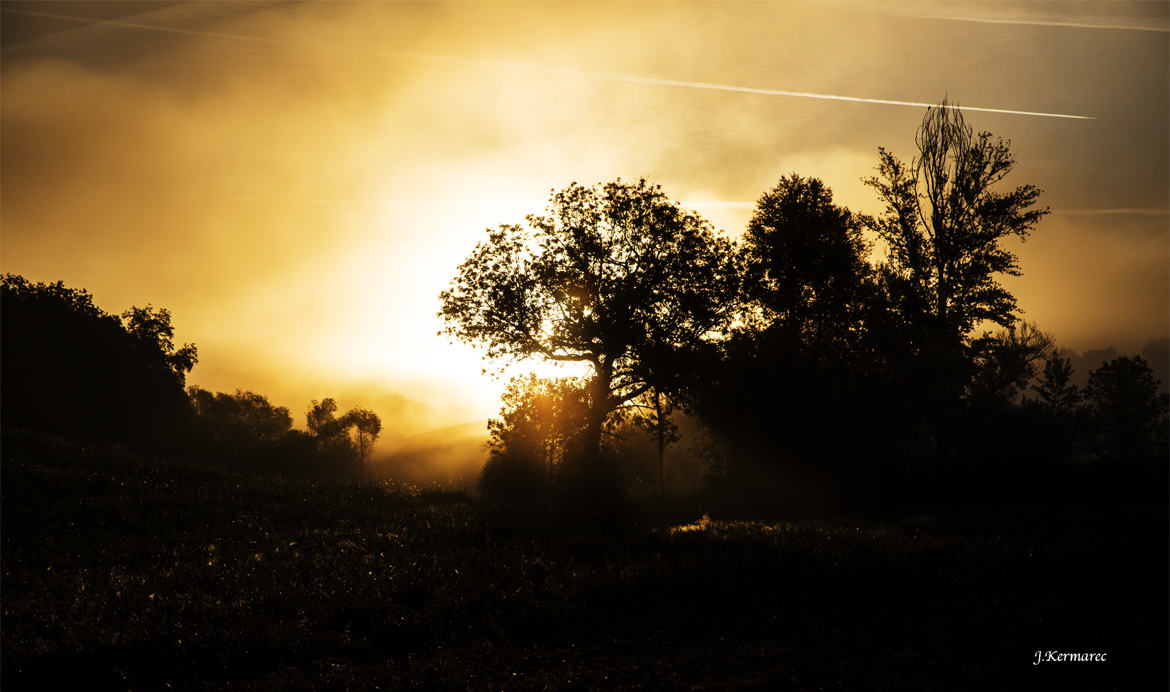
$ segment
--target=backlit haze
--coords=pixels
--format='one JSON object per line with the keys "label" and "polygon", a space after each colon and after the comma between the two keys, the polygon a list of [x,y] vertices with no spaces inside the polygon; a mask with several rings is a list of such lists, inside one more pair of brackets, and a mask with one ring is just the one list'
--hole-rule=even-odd
{"label": "backlit haze", "polygon": [[733,236],[740,234],[758,197],[787,172],[821,177],[851,210],[878,212],[875,195],[859,181],[873,172],[880,144],[909,161],[924,107],[811,97],[816,95],[921,103],[950,98],[962,106],[1030,112],[1034,115],[969,111],[968,123],[1012,140],[1018,165],[1006,183],[1037,185],[1053,212],[1018,251],[1025,276],[1007,282],[1029,319],[1073,350],[1109,346],[1135,353],[1147,339],[1168,335],[1169,87],[1167,2],[1145,3],[329,3],[2,3],[2,270],[90,290],[108,312],[148,303],[172,310],[178,342],[196,342],[200,359],[188,382],[214,390],[251,389],[290,409],[299,426],[310,398],[337,397],[341,406],[368,405],[383,417],[386,440],[494,415],[502,382],[480,374],[485,364],[473,349],[438,336],[438,295],[487,228],[542,211],[551,188],[644,176]]}

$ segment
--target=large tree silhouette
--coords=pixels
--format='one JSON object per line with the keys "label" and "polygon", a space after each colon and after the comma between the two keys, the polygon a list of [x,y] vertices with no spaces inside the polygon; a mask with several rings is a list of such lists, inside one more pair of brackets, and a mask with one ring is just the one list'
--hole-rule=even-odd
{"label": "large tree silhouette", "polygon": [[943,396],[930,405],[956,402],[974,373],[974,354],[968,335],[981,323],[993,323],[1009,329],[1018,317],[1016,299],[999,283],[1002,275],[1019,276],[1018,257],[1002,244],[1010,237],[1025,239],[1049,209],[1035,207],[1041,191],[1030,184],[1000,192],[998,186],[1015,166],[1009,143],[986,132],[975,133],[958,109],[945,101],[928,109],[916,134],[917,154],[909,165],[881,147],[878,174],[863,181],[877,191],[886,208],[880,216],[863,218],[862,223],[885,243],[888,258],[877,270],[895,311],[899,331],[907,337],[918,362],[914,369],[927,376],[927,391]]}
{"label": "large tree silhouette", "polygon": [[669,389],[679,358],[709,339],[732,313],[737,280],[731,243],[715,233],[707,222],[669,200],[659,188],[642,180],[630,185],[619,180],[599,186],[572,185],[552,194],[547,214],[529,216],[525,225],[505,225],[491,231],[459,267],[450,288],[440,294],[446,334],[483,347],[486,357],[586,363],[593,369],[588,390],[588,411],[581,440],[583,455],[598,458],[604,421],[618,407],[657,388]]}
{"label": "large tree silhouette", "polygon": [[3,382],[0,399],[0,415],[7,426],[142,446],[174,445],[189,418],[190,408],[184,391],[185,377],[197,361],[194,345],[174,346],[170,312],[164,309],[132,308],[121,318],[100,309],[86,290],[69,288],[62,283],[36,283],[9,273],[0,283],[0,372]]}
{"label": "large tree silhouette", "polygon": [[864,221],[889,247],[886,267],[903,291],[903,298],[932,321],[942,335],[957,341],[969,333],[979,321],[987,320],[1008,328],[1015,322],[1016,300],[999,282],[999,275],[1020,275],[1016,256],[1000,244],[1006,237],[1026,238],[1048,209],[1035,207],[1041,190],[1027,184],[1002,193],[994,189],[1015,167],[1009,143],[986,132],[974,133],[959,110],[944,100],[939,106],[929,108],[916,135],[918,154],[908,166],[884,148],[880,148],[879,174],[864,181],[877,191],[886,208],[881,216]]}
{"label": "large tree silhouette", "polygon": [[832,191],[820,180],[792,174],[781,178],[775,187],[760,198],[744,235],[745,296],[758,307],[755,317],[769,327],[782,329],[802,345],[816,344],[821,347],[847,347],[858,328],[864,281],[870,270],[865,258],[868,250],[862,236],[858,218],[847,209],[833,203]]}

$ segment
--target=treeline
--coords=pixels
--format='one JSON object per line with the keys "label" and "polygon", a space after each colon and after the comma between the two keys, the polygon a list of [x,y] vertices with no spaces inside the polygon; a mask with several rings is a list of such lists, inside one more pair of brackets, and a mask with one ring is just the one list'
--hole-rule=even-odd
{"label": "treeline", "polygon": [[640,435],[662,450],[674,440],[679,411],[701,423],[708,470],[704,504],[734,512],[806,512],[876,510],[949,500],[1164,487],[1167,467],[1167,398],[1144,358],[1118,355],[1096,365],[1079,388],[1070,361],[1038,326],[1026,322],[1000,279],[1022,271],[1006,240],[1027,238],[1047,213],[1034,186],[1000,187],[1015,163],[1008,142],[968,126],[959,110],[945,103],[928,110],[915,137],[918,151],[909,163],[880,148],[875,175],[864,180],[885,207],[877,216],[858,214],[834,202],[831,190],[819,179],[788,175],[761,197],[741,241],[734,244],[644,180],[554,191],[546,214],[529,217],[527,224],[491,228],[440,297],[448,335],[481,346],[488,358],[575,362],[589,374],[556,380],[516,379],[505,394],[501,416],[490,424],[491,448],[481,487],[502,502],[564,498],[582,488],[619,488],[632,480],[623,452]]}
{"label": "treeline", "polygon": [[100,310],[86,290],[67,287],[61,282],[35,283],[11,273],[0,284],[0,420],[4,427],[82,440],[118,444],[140,451],[167,454],[239,468],[324,477],[349,477],[358,475],[382,426],[376,413],[356,407],[341,415],[333,398],[312,401],[306,415],[306,431],[294,429],[289,409],[271,404],[265,396],[251,392],[215,393],[186,384],[186,377],[198,360],[194,344],[176,345],[169,310],[134,306],[119,316]]}

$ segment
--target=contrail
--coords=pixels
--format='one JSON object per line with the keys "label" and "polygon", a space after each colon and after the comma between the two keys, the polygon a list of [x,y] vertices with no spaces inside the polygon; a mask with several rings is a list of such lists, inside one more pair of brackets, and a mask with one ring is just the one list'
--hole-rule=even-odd
{"label": "contrail", "polygon": [[1170,27],[1160,27],[1125,25],[1101,24],[1039,20],[978,18],[973,17],[938,15],[921,15],[925,19],[1008,25],[1021,25],[1102,30],[1137,31],[1164,33],[1170,33]]}
{"label": "contrail", "polygon": [[1078,209],[1054,210],[1054,213],[1070,215],[1124,215],[1147,216],[1170,216],[1170,209],[1146,208],[1110,208],[1106,209]]}
{"label": "contrail", "polygon": [[[493,60],[416,52],[370,49],[369,53],[382,56],[526,72],[543,75],[682,88],[871,104],[919,108],[936,107],[940,104],[924,102],[871,98],[798,91],[760,88],[744,86],[596,72]],[[306,47],[318,47],[311,42],[218,32],[177,28],[117,20],[96,19],[29,10],[0,8],[4,12],[137,29],[188,35]],[[963,111],[1078,120],[1095,120],[1092,116],[973,106],[961,106]],[[961,108],[956,105],[947,105],[946,108]]]}

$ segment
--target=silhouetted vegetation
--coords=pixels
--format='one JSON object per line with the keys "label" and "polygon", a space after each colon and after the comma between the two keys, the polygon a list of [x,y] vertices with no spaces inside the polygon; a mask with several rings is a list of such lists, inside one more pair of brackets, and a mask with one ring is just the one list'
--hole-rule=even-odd
{"label": "silhouetted vegetation", "polygon": [[309,433],[293,429],[289,409],[272,405],[264,396],[253,392],[213,393],[195,386],[184,392],[185,379],[198,360],[195,345],[176,346],[169,310],[133,306],[119,317],[98,309],[88,291],[66,287],[63,283],[34,283],[16,275],[4,276],[0,306],[3,380],[2,424],[8,428],[63,435],[78,440],[118,443],[139,451],[163,452],[241,469],[326,477],[357,476],[382,426],[376,413],[356,407],[335,420],[336,403],[331,399],[313,403],[307,417]]}
{"label": "silhouetted vegetation", "polygon": [[[170,312],[147,305],[116,316],[100,310],[86,291],[5,276],[0,304],[2,364],[3,685],[42,688],[201,688],[686,686],[898,689],[1135,688],[1164,677],[1167,632],[1165,570],[1170,340],[1156,338],[1131,357],[1110,349],[1074,355],[1022,315],[1000,279],[1022,271],[1004,240],[1026,238],[1045,214],[1035,187],[998,188],[1015,164],[1008,143],[969,127],[947,103],[926,112],[910,164],[880,148],[876,176],[866,179],[886,208],[873,218],[840,206],[824,181],[791,173],[762,195],[741,242],[732,243],[645,180],[554,191],[547,214],[489,231],[440,297],[446,333],[506,362],[532,358],[582,365],[584,376],[512,378],[492,421],[478,492],[373,481],[364,471],[383,424],[377,413],[325,397],[308,403],[302,431],[288,409],[255,392],[185,388],[197,349],[175,344]],[[1036,649],[1107,650],[1109,667],[1028,670]]]}
{"label": "silhouetted vegetation", "polygon": [[450,289],[440,295],[447,334],[484,347],[486,357],[519,359],[529,357],[586,364],[593,371],[585,391],[586,420],[576,443],[583,463],[600,463],[603,429],[616,409],[649,393],[677,388],[677,363],[701,346],[705,335],[723,326],[731,318],[736,283],[730,242],[715,234],[707,222],[669,201],[661,190],[643,180],[630,185],[617,181],[591,189],[574,184],[552,195],[548,216],[530,216],[527,226],[500,226],[461,265]]}
{"label": "silhouetted vegetation", "polygon": [[922,501],[980,493],[1005,497],[1038,492],[1052,473],[1085,481],[1115,461],[1113,487],[1142,488],[1152,477],[1165,478],[1167,415],[1151,372],[1140,358],[1110,361],[1091,372],[1085,400],[1072,383],[1074,370],[1048,334],[1020,319],[1015,299],[1000,282],[1022,271],[1005,239],[1026,239],[1049,210],[1036,206],[1041,192],[1031,185],[1000,189],[1015,164],[1009,142],[970,128],[959,110],[946,102],[927,111],[915,139],[918,151],[908,164],[881,147],[876,176],[864,179],[886,208],[873,218],[836,205],[830,189],[819,179],[788,175],[762,197],[739,245],[727,242],[645,183],[570,188],[553,194],[548,216],[531,217],[527,227],[502,226],[475,249],[441,297],[448,335],[485,346],[486,357],[586,362],[593,372],[584,380],[512,381],[494,435],[482,486],[492,497],[539,502],[554,479],[569,478],[584,458],[596,476],[621,477],[616,429],[636,421],[659,433],[659,457],[674,435],[668,413],[677,407],[702,421],[709,467],[705,505],[711,510],[785,515],[853,510],[906,511]]}
{"label": "silhouetted vegetation", "polygon": [[188,405],[184,390],[185,377],[197,361],[194,345],[174,346],[170,312],[162,309],[132,307],[120,317],[99,309],[87,291],[65,287],[63,283],[34,283],[10,273],[0,286],[0,373],[4,385],[0,389],[0,415],[5,426],[153,448],[168,445],[182,432]]}
{"label": "silhouetted vegetation", "polygon": [[1154,379],[1152,371],[1141,356],[1115,358],[1090,373],[1085,393],[1098,438],[1097,448],[1106,456],[1122,462],[1143,461],[1153,458],[1166,462],[1166,429],[1165,422],[1170,397],[1165,393],[1158,393],[1158,382]]}

